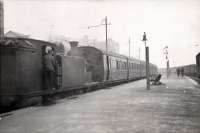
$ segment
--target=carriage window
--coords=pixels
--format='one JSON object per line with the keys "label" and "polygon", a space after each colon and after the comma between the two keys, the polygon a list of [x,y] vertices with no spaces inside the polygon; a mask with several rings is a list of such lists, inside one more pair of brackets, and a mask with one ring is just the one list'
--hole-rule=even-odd
{"label": "carriage window", "polygon": [[126,69],[126,62],[121,62],[122,64],[122,68],[123,70]]}
{"label": "carriage window", "polygon": [[127,64],[128,63],[124,62],[124,69],[127,69]]}
{"label": "carriage window", "polygon": [[123,64],[120,60],[120,69],[123,69]]}
{"label": "carriage window", "polygon": [[137,63],[136,65],[136,71],[137,73],[139,69],[139,65]]}
{"label": "carriage window", "polygon": [[121,69],[124,69],[124,65],[123,62],[120,62],[121,66]]}
{"label": "carriage window", "polygon": [[114,60],[111,60],[112,68],[116,69],[116,66]]}
{"label": "carriage window", "polygon": [[116,60],[116,68],[119,69],[119,61]]}

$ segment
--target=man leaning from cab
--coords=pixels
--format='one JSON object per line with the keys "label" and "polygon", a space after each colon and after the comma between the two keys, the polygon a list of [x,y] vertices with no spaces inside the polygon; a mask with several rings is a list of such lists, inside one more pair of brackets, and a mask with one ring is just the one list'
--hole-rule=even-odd
{"label": "man leaning from cab", "polygon": [[54,83],[55,67],[55,60],[53,55],[53,51],[51,47],[49,46],[47,46],[45,50],[46,54],[44,56],[44,68],[45,84],[45,88],[49,90],[54,90],[55,88]]}

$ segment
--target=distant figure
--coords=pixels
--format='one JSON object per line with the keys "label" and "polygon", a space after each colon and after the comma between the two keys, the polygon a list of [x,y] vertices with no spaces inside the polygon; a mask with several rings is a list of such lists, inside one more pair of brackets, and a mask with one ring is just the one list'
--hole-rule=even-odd
{"label": "distant figure", "polygon": [[178,78],[180,74],[180,69],[178,68],[176,70]]}
{"label": "distant figure", "polygon": [[181,68],[180,72],[181,70],[181,75],[183,78],[184,74],[184,68]]}
{"label": "distant figure", "polygon": [[51,47],[47,46],[45,50],[46,54],[44,56],[44,70],[45,84],[45,88],[49,90],[53,90],[54,88],[54,82],[55,78],[54,80],[55,76],[54,77],[55,73],[55,60],[53,55],[53,51]]}

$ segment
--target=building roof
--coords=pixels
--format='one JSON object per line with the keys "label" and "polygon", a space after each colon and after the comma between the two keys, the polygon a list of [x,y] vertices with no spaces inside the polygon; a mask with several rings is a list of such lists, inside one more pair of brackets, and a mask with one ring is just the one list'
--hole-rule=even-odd
{"label": "building roof", "polygon": [[29,38],[29,35],[26,35],[19,33],[11,31],[8,31],[5,35],[5,37],[16,38]]}

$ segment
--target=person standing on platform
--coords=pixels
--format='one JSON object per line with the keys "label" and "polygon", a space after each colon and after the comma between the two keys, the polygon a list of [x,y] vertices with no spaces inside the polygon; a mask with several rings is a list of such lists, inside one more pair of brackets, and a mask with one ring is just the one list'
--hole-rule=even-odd
{"label": "person standing on platform", "polygon": [[183,78],[184,74],[184,68],[181,68],[181,75]]}
{"label": "person standing on platform", "polygon": [[180,69],[178,68],[176,70],[178,78],[180,74]]}

